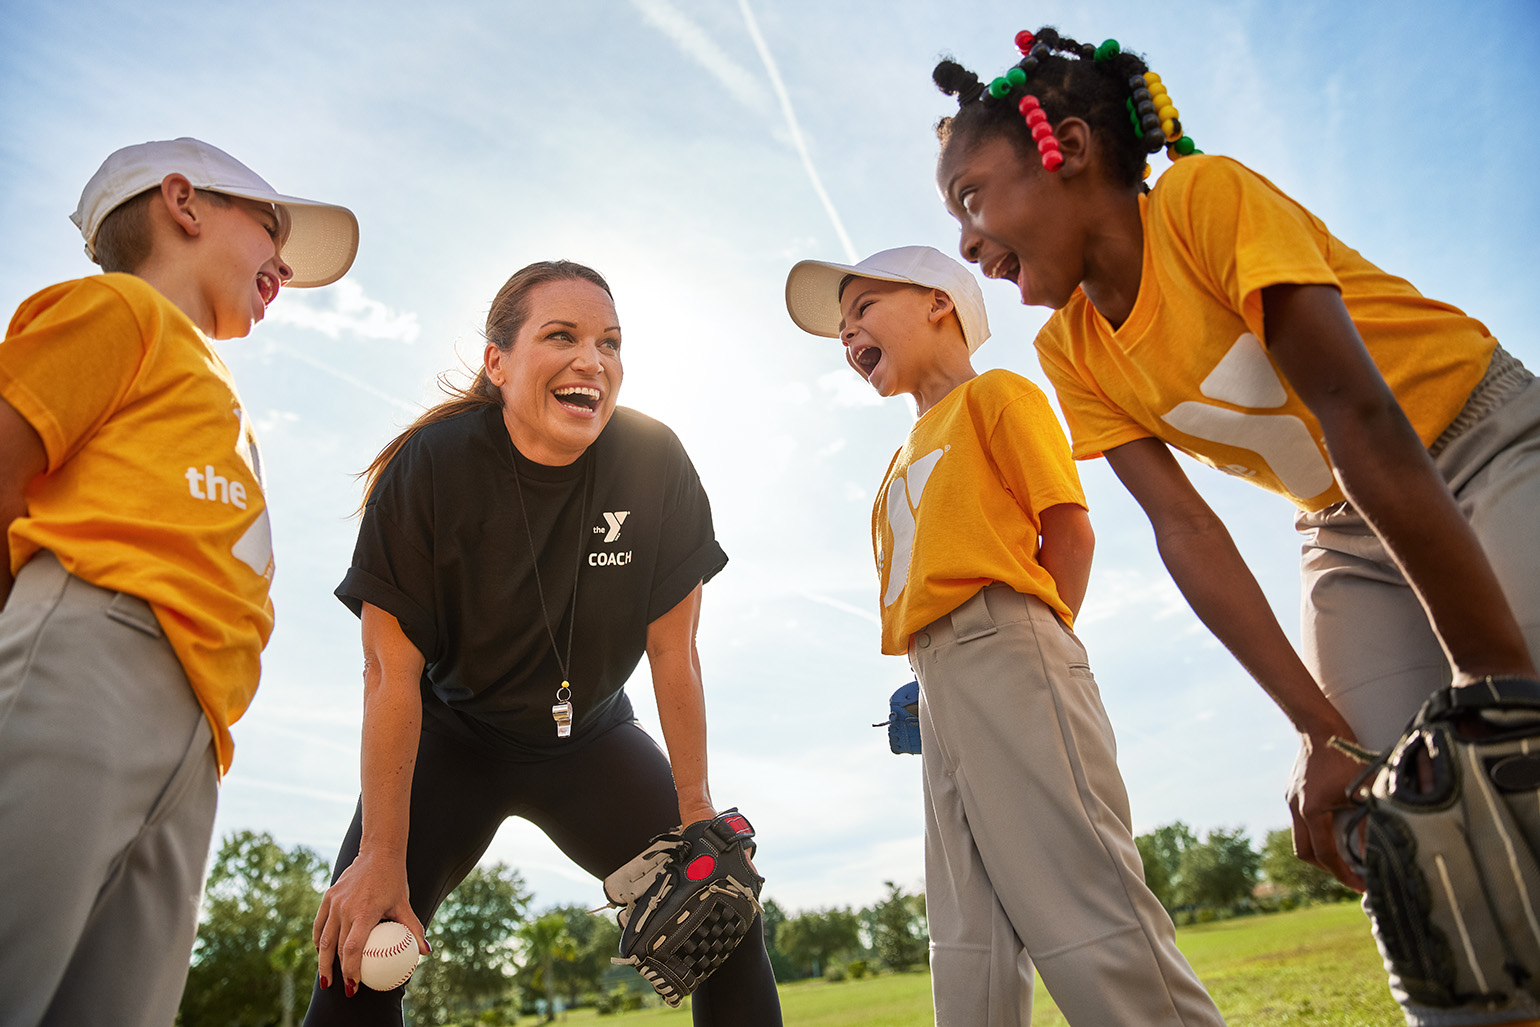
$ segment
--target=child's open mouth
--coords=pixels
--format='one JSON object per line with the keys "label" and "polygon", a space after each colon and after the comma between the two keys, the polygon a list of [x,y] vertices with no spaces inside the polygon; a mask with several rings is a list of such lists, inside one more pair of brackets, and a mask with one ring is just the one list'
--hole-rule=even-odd
{"label": "child's open mouth", "polygon": [[591,412],[597,409],[600,398],[599,390],[594,388],[579,386],[569,386],[556,389],[553,393],[559,402],[564,406],[587,412]]}
{"label": "child's open mouth", "polygon": [[882,350],[874,345],[862,349],[853,354],[853,360],[865,374],[870,375],[882,358]]}
{"label": "child's open mouth", "polygon": [[1007,253],[985,270],[986,277],[994,279],[1004,279],[1019,283],[1019,277],[1021,266],[1019,259],[1013,254]]}
{"label": "child's open mouth", "polygon": [[259,272],[255,279],[264,307],[270,304],[276,296],[280,287],[278,280],[264,272]]}

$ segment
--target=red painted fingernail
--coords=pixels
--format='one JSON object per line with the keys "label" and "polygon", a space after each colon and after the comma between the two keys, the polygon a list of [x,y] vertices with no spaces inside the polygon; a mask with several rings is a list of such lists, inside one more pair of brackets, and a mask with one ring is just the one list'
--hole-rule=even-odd
{"label": "red painted fingernail", "polygon": [[345,995],[350,998],[354,996],[357,990],[357,983],[351,980],[345,980]]}
{"label": "red painted fingernail", "polygon": [[319,985],[322,990],[328,990],[330,986],[330,980],[323,974],[319,976]]}

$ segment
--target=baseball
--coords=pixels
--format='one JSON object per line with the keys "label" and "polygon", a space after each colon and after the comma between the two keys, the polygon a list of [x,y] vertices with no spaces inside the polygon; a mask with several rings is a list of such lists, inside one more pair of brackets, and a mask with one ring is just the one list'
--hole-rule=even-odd
{"label": "baseball", "polygon": [[395,921],[383,921],[372,929],[363,952],[360,973],[361,983],[372,990],[388,991],[403,985],[412,974],[419,960],[417,942],[410,929]]}

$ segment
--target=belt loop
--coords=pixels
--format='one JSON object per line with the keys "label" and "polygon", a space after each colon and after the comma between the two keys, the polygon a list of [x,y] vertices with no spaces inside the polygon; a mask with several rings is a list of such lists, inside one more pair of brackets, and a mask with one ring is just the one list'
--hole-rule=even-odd
{"label": "belt loop", "polygon": [[986,601],[987,586],[951,612],[950,617],[957,642],[961,643],[994,634],[997,630]]}

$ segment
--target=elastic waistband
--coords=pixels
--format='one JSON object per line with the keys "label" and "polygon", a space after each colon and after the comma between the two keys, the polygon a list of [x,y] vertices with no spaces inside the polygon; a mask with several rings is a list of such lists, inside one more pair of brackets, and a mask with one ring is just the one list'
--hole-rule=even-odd
{"label": "elastic waistband", "polygon": [[1499,344],[1494,351],[1486,371],[1455,418],[1428,448],[1430,455],[1436,456],[1460,435],[1508,400],[1511,395],[1529,384],[1535,377],[1518,359],[1510,354]]}

